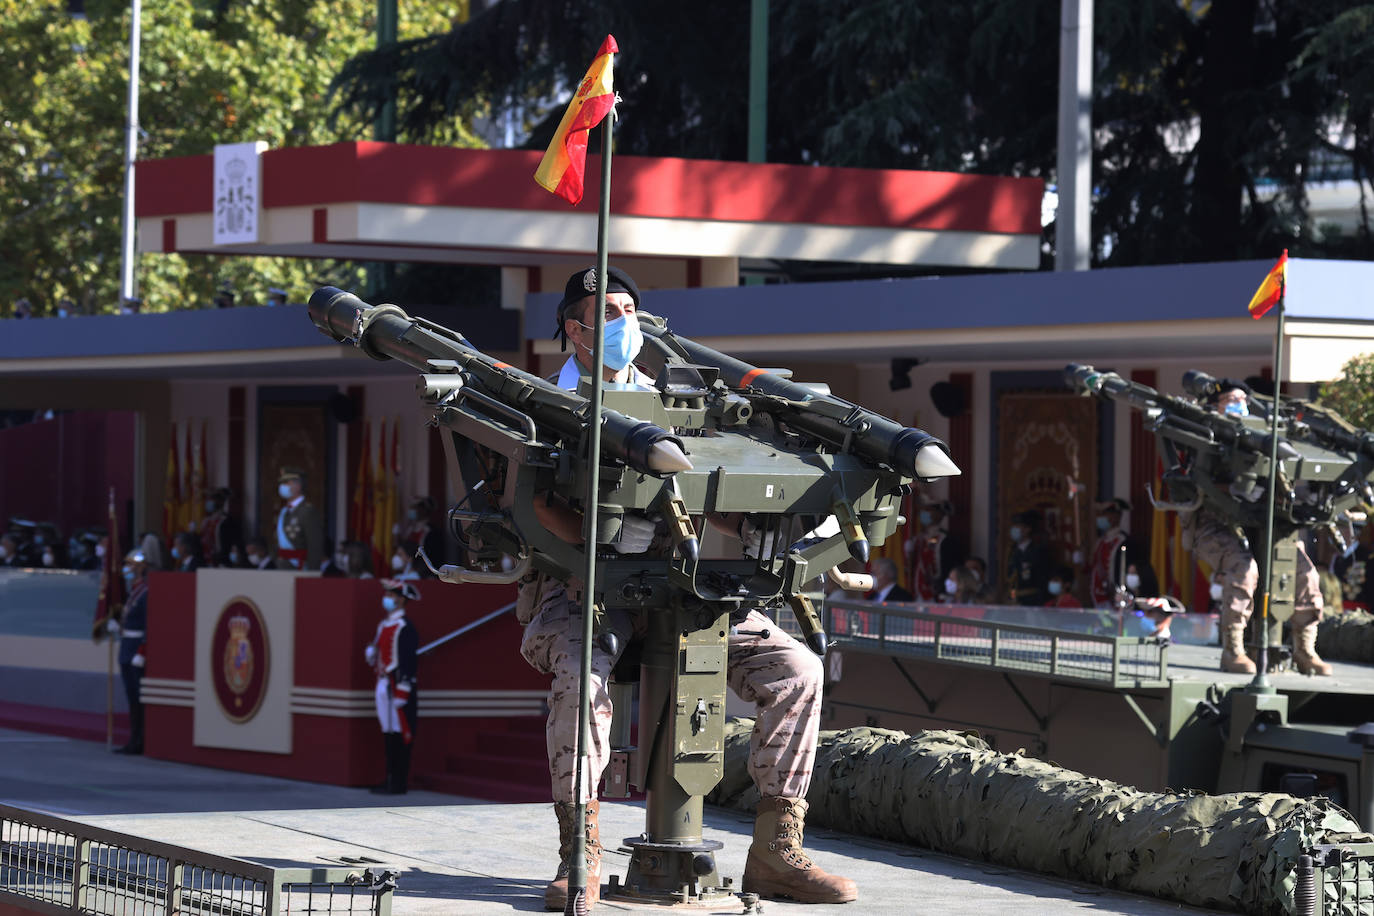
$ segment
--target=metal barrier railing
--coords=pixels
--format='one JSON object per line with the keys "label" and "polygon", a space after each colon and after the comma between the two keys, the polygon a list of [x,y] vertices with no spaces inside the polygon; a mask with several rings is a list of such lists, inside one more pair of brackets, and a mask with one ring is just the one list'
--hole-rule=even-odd
{"label": "metal barrier railing", "polygon": [[1295,889],[1295,911],[1300,916],[1374,916],[1374,842],[1355,842],[1336,845],[1320,845],[1306,851],[1312,860],[1311,872],[1305,868],[1305,856],[1301,857],[1298,877]]}
{"label": "metal barrier railing", "polygon": [[184,848],[0,804],[0,903],[27,912],[100,916],[274,916],[291,913],[330,914],[336,916],[389,916],[395,883],[394,873],[342,868],[276,868]]}
{"label": "metal barrier railing", "polygon": [[989,668],[1008,672],[1035,673],[1120,687],[1160,686],[1167,683],[1167,640],[1155,637],[1120,636],[1028,625],[923,609],[929,605],[891,605],[857,601],[839,600],[825,602],[823,623],[835,646],[956,664]]}

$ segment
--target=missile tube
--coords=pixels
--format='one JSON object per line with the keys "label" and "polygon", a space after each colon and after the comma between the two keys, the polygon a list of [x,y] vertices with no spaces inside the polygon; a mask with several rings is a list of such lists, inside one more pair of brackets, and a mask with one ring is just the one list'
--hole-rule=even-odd
{"label": "missile tube", "polygon": [[[462,335],[420,319],[413,319],[396,305],[371,306],[350,293],[331,287],[322,287],[309,298],[309,315],[319,331],[340,342],[352,342],[373,360],[396,359],[423,373],[433,372],[432,360],[452,360],[492,397],[570,442],[582,441],[589,401],[544,379],[494,359],[472,346]],[[609,409],[602,409],[602,451],[642,473],[667,474],[692,468],[679,440],[665,429]]]}

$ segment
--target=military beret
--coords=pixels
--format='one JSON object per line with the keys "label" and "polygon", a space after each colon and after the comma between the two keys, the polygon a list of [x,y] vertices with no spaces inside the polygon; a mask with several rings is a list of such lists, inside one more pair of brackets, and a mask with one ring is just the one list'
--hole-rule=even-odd
{"label": "military beret", "polygon": [[1123,513],[1130,511],[1130,504],[1124,498],[1116,497],[1111,499],[1098,502],[1097,507],[1099,511],[1114,511]]}
{"label": "military beret", "polygon": [[[591,295],[595,295],[597,287],[596,267],[587,267],[572,274],[566,283],[564,295],[558,306],[556,334],[561,333],[568,309],[574,304]],[[637,309],[640,302],[640,293],[635,282],[628,273],[615,266],[608,266],[607,271],[607,293],[629,293]]]}
{"label": "military beret", "polygon": [[287,482],[294,479],[298,480],[304,478],[304,471],[298,468],[292,467],[282,467],[279,476],[279,482]]}

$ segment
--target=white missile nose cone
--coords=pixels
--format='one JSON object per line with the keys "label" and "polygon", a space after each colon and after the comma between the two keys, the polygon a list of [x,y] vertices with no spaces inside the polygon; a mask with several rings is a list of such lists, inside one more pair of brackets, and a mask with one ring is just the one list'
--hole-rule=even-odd
{"label": "white missile nose cone", "polygon": [[951,459],[941,447],[930,445],[917,451],[914,466],[916,476],[922,478],[935,478],[961,475],[961,470]]}
{"label": "white missile nose cone", "polygon": [[672,473],[683,471],[692,470],[694,466],[683,451],[675,442],[666,439],[658,442],[649,448],[647,458],[650,469],[658,473]]}

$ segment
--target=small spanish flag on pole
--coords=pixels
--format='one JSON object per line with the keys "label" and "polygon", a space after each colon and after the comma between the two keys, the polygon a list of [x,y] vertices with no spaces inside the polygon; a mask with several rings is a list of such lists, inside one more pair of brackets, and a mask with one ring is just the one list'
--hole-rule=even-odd
{"label": "small spanish flag on pole", "polygon": [[1288,253],[1286,248],[1281,257],[1265,278],[1251,300],[1248,307],[1251,316],[1255,319],[1261,318],[1275,305],[1279,303],[1283,295],[1286,282],[1286,273]]}
{"label": "small spanish flag on pole", "polygon": [[612,54],[619,52],[613,36],[607,35],[568,106],[550,145],[533,177],[540,186],[576,205],[583,197],[588,130],[598,125],[613,107],[615,98],[612,77]]}

